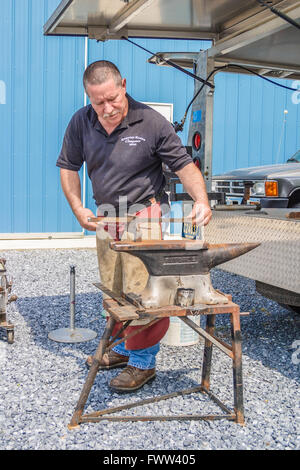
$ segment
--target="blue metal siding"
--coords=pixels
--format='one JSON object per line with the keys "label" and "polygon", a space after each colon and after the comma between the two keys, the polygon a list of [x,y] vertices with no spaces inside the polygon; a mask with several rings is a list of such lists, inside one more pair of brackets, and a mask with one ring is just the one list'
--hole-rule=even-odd
{"label": "blue metal siding", "polygon": [[[217,174],[237,168],[285,162],[300,146],[300,105],[293,101],[293,92],[274,85],[258,77],[242,75],[220,73],[215,76],[216,89],[214,103],[213,168],[213,174]],[[276,82],[287,87],[297,87],[291,80],[281,80],[277,79]],[[284,114],[285,109],[288,113]]]}
{"label": "blue metal siding", "polygon": [[[66,232],[82,231],[70,209],[60,187],[59,172],[55,165],[60,150],[65,129],[73,113],[84,104],[83,82],[85,38],[43,37],[43,25],[58,5],[60,0],[0,0],[0,49],[1,53],[0,70],[0,196],[1,204],[0,233],[27,232]],[[300,147],[300,105],[292,102],[292,92],[278,88],[256,77],[219,73],[215,78],[216,85],[214,115],[213,170],[215,174],[238,167],[285,161],[287,157]],[[193,94],[193,80],[176,70],[147,63],[148,54],[124,41],[114,41],[104,42],[88,41],[88,63],[104,58],[115,62],[127,80],[128,92],[137,100],[153,102],[170,102],[174,104],[174,120],[180,121]],[[138,43],[153,51],[196,51],[209,47],[209,43],[204,41],[133,39]],[[90,183],[87,179],[87,206],[95,210]],[[189,120],[188,116],[181,138],[186,144]],[[282,80],[279,82],[291,86],[291,80]],[[284,127],[284,109],[288,110]]]}
{"label": "blue metal siding", "polygon": [[42,26],[57,4],[57,0],[41,2],[34,0],[0,1],[0,5],[4,23],[0,30],[3,59],[0,65],[0,79],[6,83],[6,104],[0,106],[1,152],[1,194],[2,208],[0,220],[0,231],[5,233],[12,232],[47,232],[80,230],[79,224],[75,221],[60,189],[58,173],[55,163],[60,147],[64,129],[73,112],[83,104],[83,93],[81,87],[81,79],[84,68],[84,38],[44,38],[42,32]]}

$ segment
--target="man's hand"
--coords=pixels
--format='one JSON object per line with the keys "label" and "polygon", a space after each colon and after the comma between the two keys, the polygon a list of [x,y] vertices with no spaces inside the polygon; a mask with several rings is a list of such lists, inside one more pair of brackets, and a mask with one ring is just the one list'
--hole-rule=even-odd
{"label": "man's hand", "polygon": [[177,175],[180,179],[185,189],[194,201],[194,205],[192,211],[189,215],[184,217],[192,218],[193,224],[200,225],[207,225],[212,217],[212,213],[210,207],[208,199],[204,180],[201,173],[194,163],[190,163],[180,170],[176,172]]}
{"label": "man's hand", "polygon": [[206,225],[208,224],[212,216],[212,213],[209,205],[200,201],[195,201],[194,204],[193,208],[190,214],[186,216],[188,219],[192,218],[192,223],[199,226]]}
{"label": "man's hand", "polygon": [[69,203],[71,208],[79,223],[84,229],[91,231],[96,231],[97,227],[97,224],[92,222],[88,222],[88,217],[96,217],[91,210],[83,207],[81,200],[81,185],[79,176],[77,171],[74,171],[65,169],[61,169],[60,172],[62,189]]}
{"label": "man's hand", "polygon": [[92,222],[88,222],[88,218],[92,217],[96,217],[90,209],[81,207],[81,208],[74,210],[74,213],[80,225],[85,229],[91,231],[96,231],[97,227],[97,223]]}

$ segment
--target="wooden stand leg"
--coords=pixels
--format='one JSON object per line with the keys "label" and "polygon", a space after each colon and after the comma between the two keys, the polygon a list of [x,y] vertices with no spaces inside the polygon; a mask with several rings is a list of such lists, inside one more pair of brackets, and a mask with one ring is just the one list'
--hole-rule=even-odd
{"label": "wooden stand leg", "polygon": [[[203,360],[202,373],[202,380],[201,385],[208,391],[210,387],[210,374],[211,370],[212,352],[213,343],[207,339],[205,339],[205,343]],[[211,314],[206,316],[206,332],[212,335],[214,334],[215,322],[215,315]]]}
{"label": "wooden stand leg", "polygon": [[236,422],[240,424],[244,424],[243,390],[242,367],[242,346],[240,326],[240,316],[239,311],[231,313],[231,333],[232,337],[233,361],[233,377],[234,399],[234,406],[236,417]]}
{"label": "wooden stand leg", "polygon": [[106,327],[103,334],[98,346],[96,353],[93,357],[93,361],[88,374],[86,381],[84,385],[79,399],[77,404],[71,421],[67,428],[72,429],[79,425],[83,410],[89,396],[89,394],[93,384],[98,371],[100,362],[108,344],[111,335],[116,322],[111,316],[107,321]]}

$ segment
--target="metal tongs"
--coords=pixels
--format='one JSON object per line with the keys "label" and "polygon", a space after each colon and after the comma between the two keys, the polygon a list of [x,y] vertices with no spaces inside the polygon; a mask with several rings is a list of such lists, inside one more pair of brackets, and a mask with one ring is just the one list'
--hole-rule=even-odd
{"label": "metal tongs", "polygon": [[[135,215],[126,214],[125,216],[119,217],[107,217],[103,216],[97,217],[89,217],[87,221],[105,225],[110,224],[124,224],[125,230],[129,232],[134,234],[134,240],[139,241],[141,237],[140,230],[140,224],[146,222],[150,223],[154,222],[159,223],[187,223],[193,226],[195,225],[191,219],[180,217],[139,217]],[[197,236],[196,238],[204,240],[204,226],[200,226],[200,237]]]}

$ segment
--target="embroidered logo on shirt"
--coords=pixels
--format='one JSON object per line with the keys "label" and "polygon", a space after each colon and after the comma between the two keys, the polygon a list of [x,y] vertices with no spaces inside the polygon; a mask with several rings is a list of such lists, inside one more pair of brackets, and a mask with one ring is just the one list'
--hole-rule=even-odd
{"label": "embroidered logo on shirt", "polygon": [[130,146],[135,146],[139,143],[140,143],[147,140],[142,137],[136,136],[129,136],[121,139],[122,142],[124,142]]}

